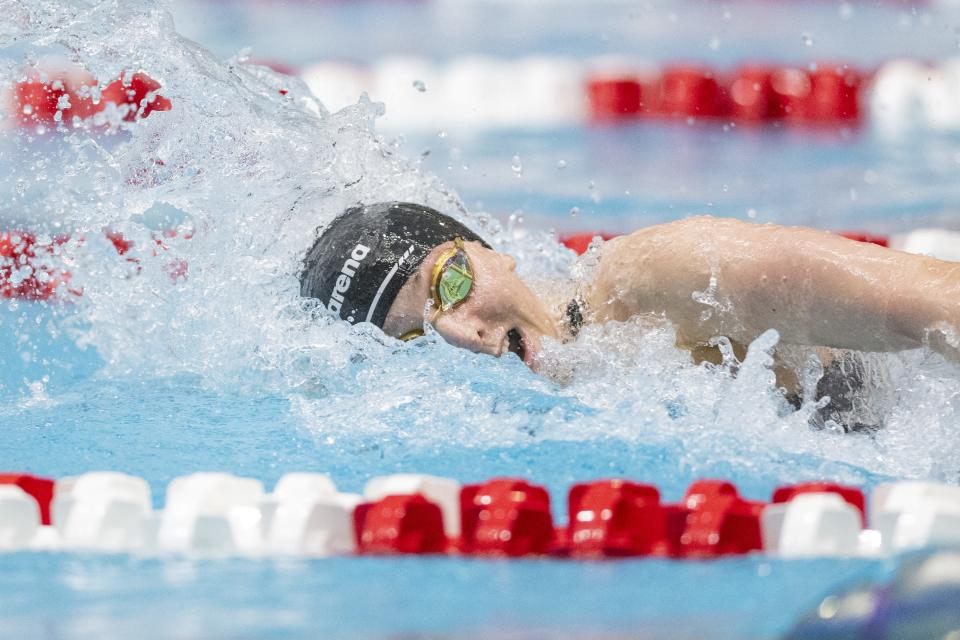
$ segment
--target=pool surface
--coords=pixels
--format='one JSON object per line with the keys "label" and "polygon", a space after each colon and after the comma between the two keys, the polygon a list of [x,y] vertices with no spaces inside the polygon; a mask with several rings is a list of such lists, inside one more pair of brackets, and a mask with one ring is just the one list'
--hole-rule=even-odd
{"label": "pool surface", "polygon": [[[69,52],[101,78],[136,66],[159,80],[175,108],[137,122],[66,133],[20,130],[7,115],[0,137],[0,218],[5,228],[71,235],[59,253],[84,295],[55,303],[0,300],[0,468],[58,478],[100,469],[145,477],[159,508],[167,482],[195,471],[225,471],[272,484],[287,471],[329,472],[340,490],[357,492],[373,476],[402,472],[430,473],[472,483],[500,475],[524,477],[551,490],[554,517],[563,522],[566,490],[573,482],[618,476],[654,484],[672,502],[697,478],[728,478],[749,498],[767,500],[778,485],[820,478],[869,488],[894,479],[960,482],[960,368],[922,351],[870,357],[879,374],[867,393],[886,407],[886,427],[874,435],[848,435],[809,426],[814,407],[791,408],[775,385],[768,361],[777,336],[759,339],[740,368],[696,366],[674,344],[672,328],[638,323],[588,328],[575,343],[548,345],[546,376],[535,376],[513,355],[498,360],[457,350],[434,337],[403,345],[368,329],[332,324],[298,299],[295,272],[316,227],[354,201],[393,198],[423,201],[465,217],[518,259],[520,272],[542,286],[568,286],[574,255],[556,243],[557,231],[625,231],[698,213],[887,234],[928,226],[960,230],[960,136],[923,129],[902,137],[863,127],[804,131],[661,122],[539,130],[452,130],[381,134],[376,128],[377,106],[364,103],[327,115],[300,84],[230,57],[249,46],[253,55],[299,66],[330,57],[369,61],[391,52],[441,59],[463,54],[597,56],[616,52],[658,61],[686,58],[727,66],[753,58],[804,64],[813,59],[840,58],[868,66],[899,55],[940,61],[956,54],[955,10],[935,4],[912,7],[895,3],[647,3],[638,9],[624,3],[334,3],[174,2],[171,6],[140,0],[113,4],[63,0],[40,9],[25,1],[0,26],[0,75],[8,86],[27,59]],[[579,637],[780,638],[829,594],[891,579],[904,559],[785,560],[759,555],[699,562],[652,559],[589,562],[452,558],[213,559],[26,552],[1,555],[0,636],[23,638]],[[121,230],[135,245],[120,257],[101,231]],[[170,264],[187,262],[188,278],[170,278]],[[182,233],[156,243],[170,227]]]}

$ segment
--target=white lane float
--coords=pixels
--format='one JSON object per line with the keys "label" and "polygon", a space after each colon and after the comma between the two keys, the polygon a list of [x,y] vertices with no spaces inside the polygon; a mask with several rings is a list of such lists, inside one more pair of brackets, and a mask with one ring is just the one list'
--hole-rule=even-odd
{"label": "white lane float", "polygon": [[5,551],[20,550],[28,547],[40,528],[40,511],[37,501],[18,486],[14,485],[0,485],[0,550]]}
{"label": "white lane float", "polygon": [[353,510],[362,499],[358,495],[338,493],[332,480],[326,474],[304,473],[291,473],[283,476],[278,482],[272,494],[266,496],[261,504],[264,524],[266,552],[284,555],[318,557],[355,552],[356,547],[353,525]]}
{"label": "white lane float", "polygon": [[960,546],[960,487],[924,482],[904,482],[877,486],[871,497],[871,526],[879,532],[883,549],[890,552],[934,546]]}
{"label": "white lane float", "polygon": [[151,497],[149,485],[142,478],[114,472],[92,472],[75,477],[65,478],[57,481],[51,509],[53,524],[58,533],[63,548],[109,551],[118,551],[147,548],[153,544],[155,536],[151,507]]}
{"label": "white lane float", "polygon": [[801,557],[850,556],[857,555],[860,547],[861,519],[859,511],[835,493],[806,493],[797,496],[785,503],[766,505],[762,517],[764,540],[764,549],[784,557]]}
{"label": "white lane float", "polygon": [[166,506],[162,513],[156,544],[160,551],[208,554],[256,554],[262,548],[261,506],[264,496],[263,485],[259,480],[244,478],[225,473],[198,473],[173,479],[166,491]]}

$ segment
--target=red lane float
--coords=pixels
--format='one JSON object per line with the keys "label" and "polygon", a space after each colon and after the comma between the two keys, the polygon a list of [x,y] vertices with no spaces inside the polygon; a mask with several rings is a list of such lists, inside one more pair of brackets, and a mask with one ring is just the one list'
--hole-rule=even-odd
{"label": "red lane float", "polygon": [[138,72],[129,77],[125,75],[119,79],[112,82],[105,88],[102,94],[103,101],[116,104],[123,110],[123,120],[132,121],[149,116],[154,111],[168,111],[172,109],[172,102],[158,93],[161,88],[159,83],[144,73]]}
{"label": "red lane float", "polygon": [[885,247],[890,247],[890,239],[886,236],[850,231],[842,231],[837,234],[846,238],[862,242],[876,244]]}
{"label": "red lane float", "polygon": [[85,119],[91,117],[104,107],[95,102],[91,92],[96,88],[97,82],[90,74],[78,69],[53,71],[43,76],[34,73],[27,81],[16,83],[13,95],[14,99],[13,108],[19,122],[23,126],[61,122],[70,123],[74,118]]}
{"label": "red lane float", "polygon": [[13,298],[37,301],[50,300],[55,296],[59,287],[68,285],[70,280],[69,272],[51,267],[49,263],[55,254],[57,245],[62,244],[67,239],[57,239],[50,243],[39,243],[33,234],[26,232],[0,232],[0,298],[8,299]]}
{"label": "red lane float", "polygon": [[42,525],[51,525],[51,515],[50,506],[53,498],[55,482],[50,479],[34,476],[29,474],[7,473],[0,473],[0,485],[13,485],[17,486],[34,499],[38,504]]}
{"label": "red lane float", "polygon": [[564,235],[560,236],[559,240],[563,245],[572,250],[577,254],[581,255],[586,252],[594,238],[599,236],[604,241],[609,240],[622,234],[600,233],[575,233],[577,234]]}
{"label": "red lane float", "polygon": [[671,555],[672,547],[669,542],[668,527],[668,512],[660,502],[660,495],[657,487],[623,480],[605,480],[573,485],[568,496],[568,510],[569,522],[566,533],[566,544],[572,556],[579,557],[608,556]]}
{"label": "red lane float", "polygon": [[115,105],[120,109],[120,117],[127,122],[146,117],[156,111],[167,111],[172,109],[172,101],[159,94],[161,85],[145,73],[124,74],[121,78],[108,83],[96,98],[97,81],[88,73],[78,70],[61,70],[40,76],[36,74],[26,81],[17,83],[13,95],[13,109],[21,126],[28,127],[43,125],[55,126],[59,124],[69,125],[86,120],[103,111],[109,103]]}
{"label": "red lane float", "polygon": [[388,496],[374,503],[359,504],[355,509],[354,518],[357,548],[360,553],[377,554],[401,553],[409,554],[441,553],[447,550],[447,539],[444,533],[442,515],[440,507],[417,494],[411,495]]}
{"label": "red lane float", "polygon": [[587,92],[593,120],[601,122],[622,120],[638,116],[644,106],[645,90],[639,79],[631,76],[603,76],[589,79],[587,85]]}
{"label": "red lane float", "polygon": [[805,125],[855,124],[861,117],[860,100],[864,74],[844,64],[820,63],[807,70],[798,68],[751,64],[726,72],[699,66],[666,66],[659,75],[645,78],[627,73],[611,75],[599,74],[587,78],[586,91],[590,106],[589,118],[595,122],[614,122],[646,117],[677,119],[699,118],[728,120],[744,124],[783,122]]}
{"label": "red lane float", "polygon": [[809,122],[824,124],[834,122],[839,123],[858,120],[860,116],[860,91],[862,83],[861,74],[842,64],[826,65],[820,64],[816,70],[810,73],[810,88],[809,93],[803,105],[803,119]]}
{"label": "red lane float", "polygon": [[656,101],[650,113],[664,117],[681,119],[692,118],[714,118],[727,116],[730,112],[726,98],[726,89],[719,84],[713,72],[707,68],[688,66],[671,66],[664,69],[659,82],[659,90]]}
{"label": "red lane float", "polygon": [[[62,236],[47,242],[40,242],[33,233],[21,231],[0,232],[0,299],[20,299],[34,301],[53,301],[59,298],[83,295],[81,290],[68,287],[72,277],[69,271],[52,266],[56,260],[57,248],[70,239]],[[187,261],[180,259],[174,259],[162,266],[163,270],[173,282],[188,278],[189,268]],[[134,247],[134,243],[118,232],[106,231],[105,235],[119,255],[124,256]],[[177,231],[168,231],[153,239],[156,246],[152,251],[153,256],[169,249],[165,239],[178,237]],[[126,261],[139,266],[140,259],[127,256]],[[71,296],[62,296],[65,292]]]}
{"label": "red lane float", "polygon": [[[461,538],[450,545],[462,553],[514,557],[545,554],[596,557],[654,556],[684,558],[708,558],[749,553],[763,548],[760,517],[766,503],[741,499],[733,483],[716,480],[697,481],[690,486],[681,505],[661,504],[657,487],[616,479],[576,484],[568,491],[568,526],[554,530],[547,491],[522,479],[494,479],[483,484],[464,486],[461,491]],[[440,508],[419,494],[390,496],[375,503],[360,505],[355,513],[357,545],[361,553],[437,553],[446,545]],[[782,501],[788,501],[800,493],[817,491],[822,486],[795,486],[776,495]]]}
{"label": "red lane float", "polygon": [[773,69],[769,67],[753,65],[740,68],[730,83],[728,92],[731,117],[737,121],[747,123],[755,123],[773,119],[780,117],[781,113],[776,102],[772,82]]}
{"label": "red lane float", "polygon": [[712,480],[693,482],[685,495],[682,508],[686,512],[684,517],[685,523],[677,554],[684,557],[703,558],[734,554],[741,554],[762,548],[760,517],[765,503],[744,500],[739,495],[735,486],[731,482]]}
{"label": "red lane float", "polygon": [[461,492],[461,523],[462,531],[461,550],[465,553],[490,555],[517,556],[548,553],[555,538],[550,507],[550,498],[545,488],[520,479],[494,479],[483,484],[464,486]]}

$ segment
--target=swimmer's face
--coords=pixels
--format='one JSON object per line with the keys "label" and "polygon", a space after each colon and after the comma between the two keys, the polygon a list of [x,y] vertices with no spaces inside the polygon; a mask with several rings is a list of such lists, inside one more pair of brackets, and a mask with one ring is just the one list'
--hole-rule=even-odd
{"label": "swimmer's face", "polygon": [[[532,369],[537,370],[536,357],[541,349],[541,338],[546,335],[557,337],[556,327],[543,305],[515,273],[515,262],[511,257],[486,248],[475,242],[465,242],[465,247],[473,267],[474,281],[470,293],[462,303],[436,317],[432,326],[448,343],[477,352],[499,356],[509,351],[516,353]],[[453,242],[447,242],[435,248],[422,263],[417,273],[408,279],[390,308],[384,324],[384,332],[396,337],[423,326],[428,302],[435,295],[431,290],[432,271],[441,254],[453,246]],[[434,312],[428,309],[428,317]]]}

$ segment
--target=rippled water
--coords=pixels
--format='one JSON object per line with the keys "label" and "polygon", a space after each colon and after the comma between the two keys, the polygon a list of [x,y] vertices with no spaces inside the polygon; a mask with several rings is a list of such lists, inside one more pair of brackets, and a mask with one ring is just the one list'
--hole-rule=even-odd
{"label": "rippled water", "polygon": [[[951,221],[959,203],[949,137],[901,152],[866,131],[807,145],[775,131],[734,139],[719,130],[633,128],[620,136],[598,130],[511,138],[384,139],[374,125],[381,106],[364,101],[331,115],[298,82],[237,57],[222,61],[176,33],[168,13],[147,0],[118,3],[66,0],[56,3],[12,3],[0,35],[9,55],[0,68],[8,85],[38,56],[54,53],[77,61],[101,79],[139,68],[158,80],[175,108],[133,124],[114,120],[107,131],[2,132],[0,220],[71,237],[55,258],[69,266],[84,296],[55,306],[7,301],[0,310],[0,424],[4,437],[0,466],[57,476],[97,469],[121,470],[148,478],[159,506],[166,481],[193,470],[225,470],[271,482],[288,470],[327,470],[345,490],[357,490],[373,475],[402,470],[436,473],[470,481],[501,474],[521,474],[551,487],[558,517],[565,489],[572,481],[620,475],[658,484],[674,500],[695,477],[730,477],[751,497],[764,498],[778,484],[815,477],[868,485],[890,478],[931,478],[956,483],[960,466],[958,368],[921,351],[873,358],[891,381],[868,391],[891,405],[884,429],[872,436],[851,436],[810,428],[811,404],[796,411],[785,402],[769,368],[774,333],[757,341],[734,377],[730,367],[696,366],[676,347],[671,327],[638,322],[589,327],[575,342],[546,349],[548,377],[534,376],[513,356],[499,360],[458,350],[433,337],[403,345],[372,329],[331,322],[298,295],[298,266],[318,227],[351,202],[393,199],[422,201],[470,222],[518,260],[522,274],[543,285],[568,279],[573,258],[546,229],[624,227],[705,210],[834,227],[831,212],[855,211],[842,220],[897,232],[919,221]],[[557,567],[548,562],[512,565],[451,561],[192,564],[20,555],[0,559],[24,593],[1,614],[6,627],[39,620],[37,637],[72,637],[84,629],[134,629],[148,622],[161,636],[174,629],[155,612],[175,611],[190,597],[190,617],[180,636],[204,635],[206,610],[222,623],[235,606],[247,607],[252,637],[349,628],[358,632],[459,630],[457,619],[364,588],[387,572],[432,585],[426,594],[469,612],[467,631],[524,627],[621,632],[644,625],[662,635],[680,615],[692,630],[712,629],[707,618],[730,609],[729,634],[780,632],[819,593],[840,581],[882,574],[883,563],[773,563],[775,579],[761,558],[694,566],[659,562]],[[597,593],[596,612],[577,621],[561,616],[572,600],[565,583]],[[399,621],[324,626],[378,605]],[[70,613],[71,629],[54,624],[42,609],[49,588]],[[785,142],[799,157],[750,173]],[[121,231],[136,245],[120,258],[101,232]],[[819,209],[803,216],[801,206],[827,178]],[[503,595],[471,600],[479,584],[500,588]],[[777,166],[794,167],[779,190],[770,179]],[[665,594],[689,591],[687,605],[672,608]],[[916,156],[939,170],[916,180]],[[171,279],[170,264],[188,263],[188,278]],[[632,589],[657,605],[630,607]],[[521,180],[509,168],[518,152],[525,167]],[[154,238],[172,227],[179,232],[158,248]],[[849,208],[854,180],[865,198]],[[579,204],[585,212],[573,221],[565,213]],[[121,586],[133,580],[138,588],[121,598]],[[717,158],[734,157],[711,177]],[[647,144],[638,156],[628,144],[631,140]],[[556,161],[566,158],[568,174],[559,175]],[[726,609],[716,594],[739,601]],[[349,597],[322,600],[342,588]],[[274,606],[289,617],[272,621]],[[314,605],[329,619],[311,617]],[[590,180],[603,197],[590,197]]]}

